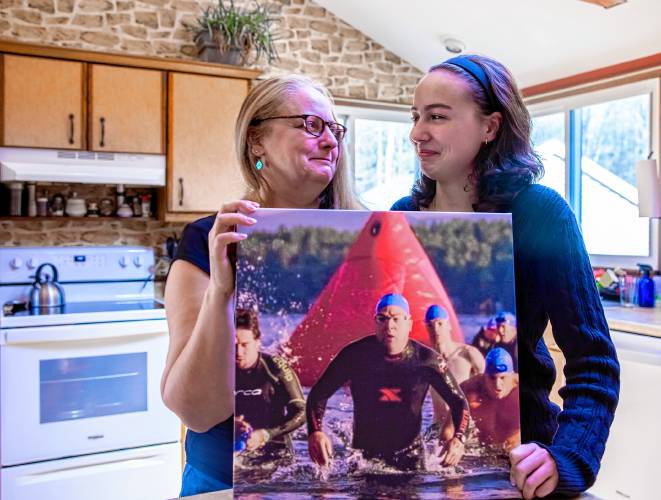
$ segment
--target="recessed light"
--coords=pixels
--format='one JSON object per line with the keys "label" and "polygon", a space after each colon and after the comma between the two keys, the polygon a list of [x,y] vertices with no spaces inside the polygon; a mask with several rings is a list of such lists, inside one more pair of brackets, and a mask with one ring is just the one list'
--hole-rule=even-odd
{"label": "recessed light", "polygon": [[446,50],[451,53],[455,54],[459,54],[463,52],[465,48],[465,44],[462,41],[455,38],[447,38],[443,40],[443,42]]}

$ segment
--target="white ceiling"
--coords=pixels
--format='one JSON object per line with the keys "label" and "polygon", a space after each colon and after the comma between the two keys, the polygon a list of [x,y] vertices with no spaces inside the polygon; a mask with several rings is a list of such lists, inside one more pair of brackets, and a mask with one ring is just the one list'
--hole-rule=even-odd
{"label": "white ceiling", "polygon": [[661,52],[661,0],[631,0],[627,3],[607,10],[595,5],[576,0],[314,0],[320,5],[423,71],[452,55],[444,49],[443,40],[449,36],[463,41],[466,47],[465,53],[476,53],[491,56],[505,64],[513,73],[521,88]]}

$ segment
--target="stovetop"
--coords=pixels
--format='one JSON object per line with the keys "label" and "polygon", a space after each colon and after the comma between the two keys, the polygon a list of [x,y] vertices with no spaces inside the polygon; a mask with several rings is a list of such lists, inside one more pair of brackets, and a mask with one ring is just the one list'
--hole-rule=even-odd
{"label": "stovetop", "polygon": [[0,315],[0,328],[18,328],[78,324],[135,321],[159,319],[165,319],[165,310],[162,302],[154,300],[138,300],[132,301],[71,302],[62,307],[37,310],[24,310],[8,315]]}

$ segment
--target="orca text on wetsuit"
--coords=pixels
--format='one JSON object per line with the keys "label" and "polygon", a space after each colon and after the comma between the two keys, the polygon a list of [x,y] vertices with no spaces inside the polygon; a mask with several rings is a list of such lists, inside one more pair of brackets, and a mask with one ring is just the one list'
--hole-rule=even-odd
{"label": "orca text on wetsuit", "polygon": [[291,451],[291,441],[289,434],[305,422],[305,403],[300,384],[296,375],[283,358],[260,353],[256,365],[249,369],[236,369],[236,396],[235,411],[236,415],[242,415],[244,419],[254,429],[263,429],[270,435],[265,451],[274,451],[278,448],[286,448]]}

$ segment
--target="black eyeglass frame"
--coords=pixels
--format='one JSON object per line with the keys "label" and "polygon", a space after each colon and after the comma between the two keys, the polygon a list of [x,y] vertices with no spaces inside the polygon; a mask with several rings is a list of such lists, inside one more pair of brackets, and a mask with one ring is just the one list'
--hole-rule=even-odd
{"label": "black eyeglass frame", "polygon": [[[300,115],[291,115],[262,118],[256,118],[251,121],[251,125],[257,125],[265,121],[277,119],[283,119],[300,118],[304,120],[304,129],[310,134],[315,137],[319,137],[323,134],[326,127],[328,127],[332,134],[338,142],[342,142],[347,132],[347,127],[337,122],[331,122],[323,120],[320,116],[312,114],[302,114]],[[308,118],[311,117],[316,118],[322,123],[322,127],[318,134],[308,129]],[[335,128],[342,133],[339,138],[335,132],[334,133],[332,126],[337,127]]]}

